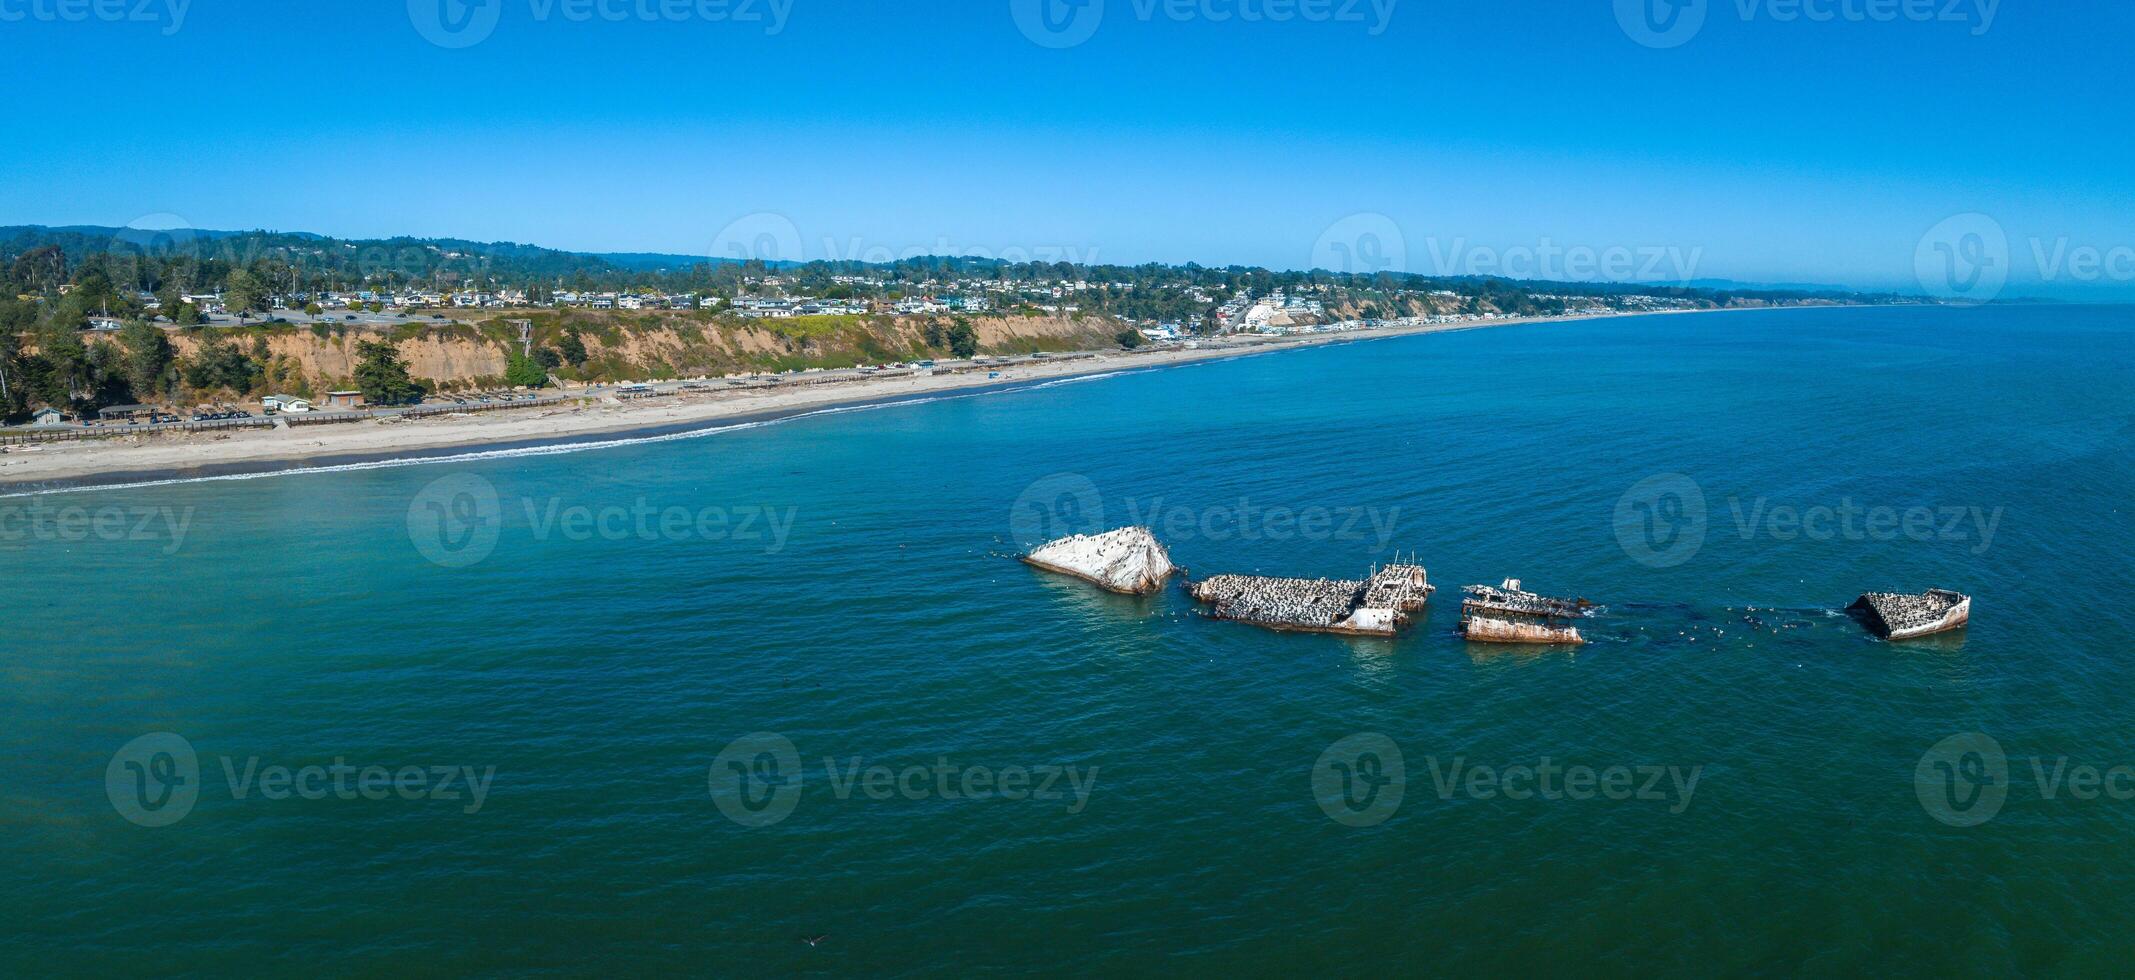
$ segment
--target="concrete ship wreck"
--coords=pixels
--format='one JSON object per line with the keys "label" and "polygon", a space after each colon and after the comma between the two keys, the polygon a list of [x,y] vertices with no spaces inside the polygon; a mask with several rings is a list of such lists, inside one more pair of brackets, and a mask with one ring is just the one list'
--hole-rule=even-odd
{"label": "concrete ship wreck", "polygon": [[1847,608],[1872,631],[1886,639],[1899,640],[1945,632],[1968,624],[1971,598],[1964,594],[1940,588],[1932,588],[1921,594],[1866,593]]}
{"label": "concrete ship wreck", "polygon": [[1145,596],[1160,591],[1176,569],[1164,547],[1149,528],[1129,526],[1095,535],[1074,535],[1042,544],[1020,559],[1025,563],[1044,570],[1072,576],[1117,593]]}
{"label": "concrete ship wreck", "polygon": [[1523,590],[1519,579],[1506,579],[1500,586],[1470,585],[1464,589],[1462,632],[1468,640],[1478,642],[1554,645],[1579,645],[1587,642],[1571,621],[1592,616],[1598,608],[1586,600],[1547,597]]}
{"label": "concrete ship wreck", "polygon": [[1420,564],[1402,563],[1375,568],[1364,580],[1309,579],[1223,574],[1190,584],[1189,591],[1195,600],[1212,606],[1211,616],[1280,631],[1323,632],[1350,635],[1391,637],[1408,624],[1412,614],[1423,609],[1435,587],[1429,584],[1425,569]]}

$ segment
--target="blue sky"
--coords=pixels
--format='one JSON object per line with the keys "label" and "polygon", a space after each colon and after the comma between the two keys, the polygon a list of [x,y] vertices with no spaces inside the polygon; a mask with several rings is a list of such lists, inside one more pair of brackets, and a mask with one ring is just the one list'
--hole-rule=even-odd
{"label": "blue sky", "polygon": [[2001,4],[1994,0],[1706,0],[1664,34],[1638,0],[1431,2],[1388,0],[1005,0],[927,5],[831,0],[420,0],[313,4],[216,0],[0,0],[0,82],[13,136],[0,143],[0,223],[159,224],[520,240],[573,249],[709,253],[738,226],[792,228],[806,258],[949,251],[1125,262],[1152,260],[1306,268],[1356,246],[1410,271],[1580,272],[1580,257],[1634,266],[1630,278],[1716,278],[1914,288],[1938,227],[1957,215],[2000,234],[2012,290],[2076,297],[2135,297],[2135,94],[2124,80],[2135,9],[2119,3]]}

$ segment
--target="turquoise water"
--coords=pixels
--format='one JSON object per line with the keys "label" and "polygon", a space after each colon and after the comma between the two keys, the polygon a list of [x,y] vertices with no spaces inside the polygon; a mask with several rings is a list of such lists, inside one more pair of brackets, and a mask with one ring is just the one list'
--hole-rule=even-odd
{"label": "turquoise water", "polygon": [[[13,973],[691,971],[718,975],[1385,971],[2107,973],[2134,951],[2135,801],[2038,785],[2032,759],[2061,774],[2135,764],[2129,659],[2134,311],[2104,307],[1773,311],[1512,327],[1303,350],[584,451],[13,498],[0,547],[9,578],[0,781],[0,959]],[[1442,589],[1426,619],[1393,642],[1275,634],[1201,618],[1177,590],[1145,600],[1101,595],[1013,563],[1019,535],[1152,519],[1190,569],[1337,576],[1413,550]],[[1458,585],[1509,578],[1607,605],[1579,651],[1471,647],[1456,636]],[[1884,644],[1837,611],[1861,591],[1941,585],[1976,595],[1973,626],[1935,641]],[[1327,795],[1323,751],[1362,732],[1399,747],[1402,796]],[[1469,778],[1545,761],[1590,772],[1587,798],[1515,798]],[[451,767],[452,791],[329,788],[336,759],[352,767]],[[1964,783],[1915,780],[1940,740],[1975,731],[1996,740],[2006,773],[1952,755]],[[942,758],[954,790],[1062,771],[1049,798],[946,798],[930,769]],[[264,795],[277,766],[316,792]],[[491,774],[476,808],[461,767]]]}

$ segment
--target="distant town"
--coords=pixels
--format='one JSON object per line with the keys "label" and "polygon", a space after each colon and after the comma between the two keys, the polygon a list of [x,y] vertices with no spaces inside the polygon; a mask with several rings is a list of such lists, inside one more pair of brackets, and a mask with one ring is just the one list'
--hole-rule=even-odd
{"label": "distant town", "polygon": [[406,239],[350,241],[278,232],[145,232],[132,229],[23,226],[0,229],[0,410],[9,424],[64,424],[108,418],[174,420],[184,411],[203,421],[283,404],[408,404],[465,391],[500,397],[552,387],[875,367],[924,361],[1324,333],[1519,318],[1814,304],[1897,302],[1905,298],[1830,290],[1723,289],[1647,284],[1573,283],[1186,265],[1087,265],[931,256],[889,262],[772,263],[662,255],[590,255],[509,243]]}

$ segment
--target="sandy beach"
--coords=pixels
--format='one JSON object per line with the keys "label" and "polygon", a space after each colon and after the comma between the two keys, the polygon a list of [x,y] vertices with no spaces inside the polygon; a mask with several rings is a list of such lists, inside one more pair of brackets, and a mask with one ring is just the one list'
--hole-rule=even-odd
{"label": "sandy beach", "polygon": [[247,472],[630,436],[789,416],[821,409],[984,388],[1014,387],[1064,378],[1174,365],[1307,347],[1469,329],[1560,322],[1594,317],[1549,317],[1415,325],[1302,336],[1207,342],[1195,349],[1111,350],[1003,366],[988,365],[927,376],[863,377],[738,390],[696,392],[630,402],[589,397],[584,403],[439,416],[416,420],[383,418],[350,423],[212,432],[165,432],[9,447],[0,454],[0,490],[22,492]]}

